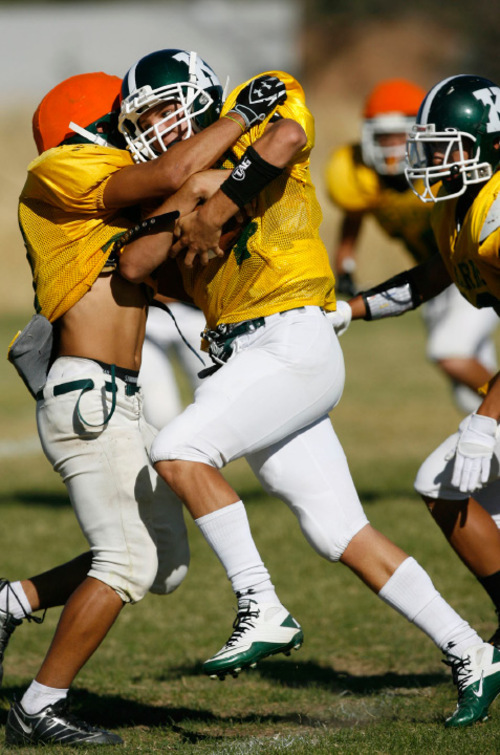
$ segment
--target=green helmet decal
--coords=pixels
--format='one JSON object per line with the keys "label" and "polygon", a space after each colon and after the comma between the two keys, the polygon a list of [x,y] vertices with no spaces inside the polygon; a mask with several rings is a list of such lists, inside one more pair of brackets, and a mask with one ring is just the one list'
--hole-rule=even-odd
{"label": "green helmet decal", "polygon": [[[167,49],[154,52],[142,58],[128,71],[123,80],[121,96],[121,109],[118,126],[136,160],[143,161],[155,158],[170,145],[165,143],[165,136],[175,129],[182,135],[178,138],[185,139],[216,121],[220,114],[223,102],[223,90],[214,70],[194,52],[174,49]],[[153,124],[145,122],[144,117],[153,108],[161,107],[162,103],[170,106]]]}
{"label": "green helmet decal", "polygon": [[[406,176],[412,188],[423,201],[440,201],[463,194],[469,185],[483,183],[489,179],[500,163],[500,88],[490,80],[475,75],[461,75],[448,78],[434,86],[425,97],[418,113],[415,125],[408,139]],[[435,196],[433,187],[440,180],[444,191]],[[423,189],[417,184],[423,180]]]}

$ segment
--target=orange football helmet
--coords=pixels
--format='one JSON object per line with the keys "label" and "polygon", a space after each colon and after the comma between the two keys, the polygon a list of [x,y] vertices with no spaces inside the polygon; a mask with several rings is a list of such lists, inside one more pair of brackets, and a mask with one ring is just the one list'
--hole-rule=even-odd
{"label": "orange football helmet", "polygon": [[83,128],[95,123],[98,119],[119,108],[119,99],[121,84],[121,78],[100,72],[75,75],[68,78],[56,86],[46,94],[35,111],[32,121],[33,133],[39,154],[58,145],[66,139],[75,135],[75,131],[69,127],[71,122]]}
{"label": "orange football helmet", "polygon": [[417,113],[426,93],[424,89],[406,79],[391,79],[379,82],[368,96],[364,106],[361,142],[362,155],[365,163],[383,175],[399,175],[404,172],[406,139],[415,121]]}

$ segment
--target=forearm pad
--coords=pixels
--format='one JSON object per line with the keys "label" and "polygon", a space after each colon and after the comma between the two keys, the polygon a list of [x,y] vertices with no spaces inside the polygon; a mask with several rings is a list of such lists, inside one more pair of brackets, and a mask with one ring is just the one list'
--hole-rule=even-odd
{"label": "forearm pad", "polygon": [[365,320],[374,320],[389,317],[399,316],[405,312],[417,308],[422,302],[422,297],[414,280],[412,269],[399,274],[379,285],[367,291],[361,293],[366,309]]}
{"label": "forearm pad", "polygon": [[220,186],[221,191],[241,209],[251,201],[270,183],[283,172],[283,169],[275,166],[263,159],[252,146],[249,146],[242,157],[229,176]]}
{"label": "forearm pad", "polygon": [[128,244],[149,233],[155,232],[159,232],[173,228],[173,224],[180,214],[178,211],[172,211],[149,218],[142,221],[137,225],[126,231],[116,240],[113,248],[113,252],[119,251]]}

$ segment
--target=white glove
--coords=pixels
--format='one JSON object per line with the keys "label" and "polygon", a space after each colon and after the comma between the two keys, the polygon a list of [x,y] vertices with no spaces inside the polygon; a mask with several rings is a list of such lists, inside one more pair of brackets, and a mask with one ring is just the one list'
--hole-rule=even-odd
{"label": "white glove", "polygon": [[464,419],[460,424],[459,428],[460,434],[455,455],[455,461],[452,481],[452,485],[459,488],[461,492],[472,492],[488,481],[492,457],[496,445],[498,424],[494,418],[473,413]]}
{"label": "white glove", "polygon": [[337,307],[336,311],[325,312],[327,318],[332,325],[337,335],[340,336],[345,332],[351,323],[352,315],[352,310],[348,302],[341,300],[337,300]]}

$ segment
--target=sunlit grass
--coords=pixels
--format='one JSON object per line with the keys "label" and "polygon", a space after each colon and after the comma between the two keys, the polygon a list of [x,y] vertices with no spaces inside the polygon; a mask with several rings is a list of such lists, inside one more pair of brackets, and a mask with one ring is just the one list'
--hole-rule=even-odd
{"label": "sunlit grass", "polygon": [[[149,595],[140,605],[126,608],[104,643],[77,678],[73,692],[73,709],[82,717],[117,731],[124,738],[128,752],[147,753],[319,753],[495,753],[500,732],[500,705],[493,706],[491,722],[463,731],[445,731],[443,717],[454,709],[456,697],[448,669],[440,663],[440,653],[425,636],[382,603],[345,568],[322,561],[306,543],[293,516],[282,503],[263,494],[244,461],[231,465],[226,473],[245,501],[255,538],[282,599],[305,629],[305,644],[299,652],[265,661],[255,670],[221,683],[204,678],[200,664],[227,640],[234,615],[234,600],[224,571],[192,522],[188,522],[193,561],[187,578],[178,591],[166,599]],[[333,422],[347,452],[352,472],[372,523],[418,559],[427,568],[440,592],[486,636],[494,628],[494,614],[489,600],[446,543],[412,489],[413,477],[425,455],[458,424],[459,415],[452,405],[444,379],[424,360],[424,330],[417,313],[389,323],[355,323],[343,338],[348,378],[344,398],[333,414]],[[0,458],[0,573],[12,579],[29,576],[76,555],[86,547],[69,505],[65,490],[40,452]],[[0,723],[4,725],[10,699],[20,695],[36,673],[50,641],[59,613],[53,608],[42,625],[24,625],[14,635],[6,658],[4,685],[0,695]],[[0,441],[4,444],[35,435],[34,404],[8,362],[0,363]],[[0,336],[6,345],[16,327],[16,317],[0,323]]]}

